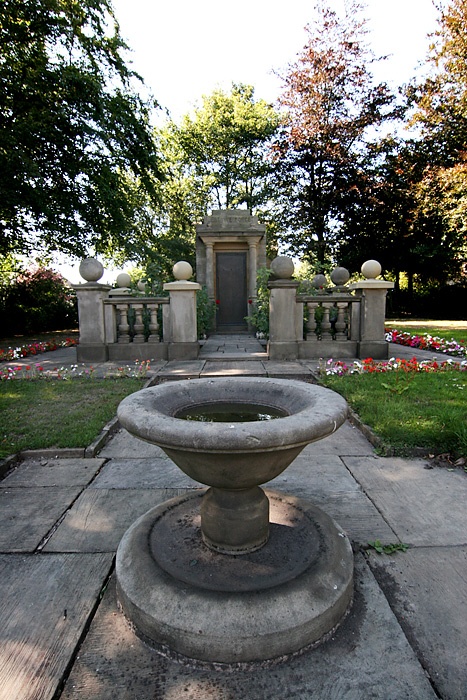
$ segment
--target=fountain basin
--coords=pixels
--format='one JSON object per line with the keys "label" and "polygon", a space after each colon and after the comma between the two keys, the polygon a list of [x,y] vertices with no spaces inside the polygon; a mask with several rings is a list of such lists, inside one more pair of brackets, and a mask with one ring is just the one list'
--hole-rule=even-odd
{"label": "fountain basin", "polygon": [[[334,392],[325,388],[293,380],[242,377],[234,378],[198,379],[172,382],[141,390],[123,400],[118,409],[119,421],[131,434],[150,443],[159,445],[180,468],[193,479],[207,485],[225,489],[245,489],[264,483],[278,476],[295,458],[306,445],[333,433],[346,419],[348,409],[345,400]],[[198,422],[178,418],[190,409],[205,407],[211,411],[216,404],[244,405],[249,404],[281,412],[284,416],[268,421],[238,422]]]}
{"label": "fountain basin", "polygon": [[[353,558],[351,546],[343,530],[318,508],[299,498],[262,490],[261,485],[282,473],[306,445],[332,434],[347,419],[347,404],[339,394],[318,386],[292,380],[241,377],[190,380],[163,384],[140,391],[122,400],[118,410],[119,423],[134,436],[161,447],[186,474],[210,488],[175,498],[149,511],[128,529],[118,548],[116,563],[117,591],[121,607],[141,637],[163,651],[204,661],[226,663],[264,660],[293,653],[320,640],[340,623],[351,603],[353,588]],[[250,412],[279,416],[270,420],[236,421],[236,413]],[[193,413],[206,417],[220,412],[220,423],[184,419]]]}

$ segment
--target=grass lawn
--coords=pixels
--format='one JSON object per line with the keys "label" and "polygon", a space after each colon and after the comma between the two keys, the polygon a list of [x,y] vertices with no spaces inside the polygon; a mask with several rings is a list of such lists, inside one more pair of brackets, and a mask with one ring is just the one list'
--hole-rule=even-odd
{"label": "grass lawn", "polygon": [[119,378],[117,379],[74,379],[65,381],[57,380],[12,380],[0,382],[0,458],[27,449],[86,447],[95,439],[106,423],[115,416],[118,404],[126,396],[142,388],[146,380],[131,378]]}
{"label": "grass lawn", "polygon": [[467,371],[448,370],[443,372],[421,373],[394,372],[322,377],[320,382],[344,396],[363,422],[371,427],[387,446],[394,448],[395,454],[410,455],[417,446],[435,454],[448,453],[458,457],[467,456]]}
{"label": "grass lawn", "polygon": [[428,334],[435,337],[439,337],[448,340],[455,339],[458,343],[467,344],[467,321],[450,321],[428,320],[392,320],[385,322],[385,327],[389,329],[394,329],[407,332],[413,335],[419,335]]}

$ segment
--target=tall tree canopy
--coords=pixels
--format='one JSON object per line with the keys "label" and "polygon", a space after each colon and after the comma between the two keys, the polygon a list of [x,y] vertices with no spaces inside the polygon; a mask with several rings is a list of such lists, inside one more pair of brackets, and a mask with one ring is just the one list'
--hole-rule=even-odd
{"label": "tall tree canopy", "polygon": [[429,77],[421,84],[408,89],[411,104],[415,106],[413,121],[421,130],[417,151],[424,168],[422,174],[414,188],[414,195],[418,220],[422,223],[427,234],[432,236],[435,244],[431,251],[433,268],[438,270],[442,277],[450,274],[455,277],[466,266],[467,250],[467,15],[467,3],[463,0],[451,0],[445,11],[441,13],[438,30],[435,35],[427,63],[431,71]]}
{"label": "tall tree canopy", "polygon": [[275,146],[277,171],[282,201],[279,214],[285,231],[284,239],[293,253],[301,255],[322,268],[331,257],[339,237],[340,224],[348,208],[354,205],[352,192],[359,177],[358,170],[362,163],[368,131],[396,113],[392,105],[393,99],[385,84],[375,85],[369,67],[373,57],[365,45],[365,20],[361,19],[364,7],[358,2],[347,2],[345,15],[342,19],[322,1],[316,7],[316,22],[306,27],[308,40],[297,61],[289,67],[279,104],[287,110],[287,122]]}
{"label": "tall tree canopy", "polygon": [[0,253],[18,252],[25,253],[34,249],[58,251],[82,256],[91,249],[104,251],[130,246],[135,234],[134,207],[142,190],[155,202],[160,169],[149,119],[151,106],[143,101],[133,87],[133,80],[138,77],[124,64],[124,45],[109,0],[3,0],[0,6],[0,36],[2,47],[0,58]]}
{"label": "tall tree canopy", "polygon": [[218,89],[211,94],[203,97],[201,106],[194,111],[193,115],[186,115],[178,126],[172,123],[168,128],[179,147],[180,164],[186,177],[190,178],[205,195],[207,207],[228,208],[244,205],[254,210],[268,199],[268,177],[271,169],[266,156],[268,143],[278,127],[279,117],[274,108],[261,99],[255,100],[253,86],[233,84],[230,94]]}

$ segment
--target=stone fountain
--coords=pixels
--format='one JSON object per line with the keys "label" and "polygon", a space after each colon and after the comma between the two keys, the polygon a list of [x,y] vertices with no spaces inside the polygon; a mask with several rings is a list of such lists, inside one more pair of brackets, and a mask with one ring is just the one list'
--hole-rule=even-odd
{"label": "stone fountain", "polygon": [[320,641],[339,624],[351,604],[353,589],[353,554],[347,537],[328,515],[305,500],[259,487],[282,473],[306,445],[332,434],[347,418],[347,404],[341,396],[327,389],[298,381],[244,377],[205,379],[171,382],[142,390],[124,399],[118,408],[119,423],[133,435],[158,446],[191,478],[208,486],[158,505],[136,521],[124,535],[117,552],[116,572],[119,603],[140,636],[155,647],[179,656],[220,663],[262,661],[293,653]]}

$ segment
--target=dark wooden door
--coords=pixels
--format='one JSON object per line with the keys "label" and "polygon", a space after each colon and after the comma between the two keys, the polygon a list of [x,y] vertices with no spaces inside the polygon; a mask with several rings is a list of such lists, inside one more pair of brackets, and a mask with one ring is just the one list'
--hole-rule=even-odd
{"label": "dark wooden door", "polygon": [[216,253],[216,296],[219,303],[217,313],[217,330],[244,330],[247,326],[244,317],[248,314],[247,301],[247,276],[246,272],[247,256],[246,252],[234,252],[230,253]]}

